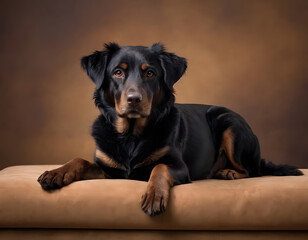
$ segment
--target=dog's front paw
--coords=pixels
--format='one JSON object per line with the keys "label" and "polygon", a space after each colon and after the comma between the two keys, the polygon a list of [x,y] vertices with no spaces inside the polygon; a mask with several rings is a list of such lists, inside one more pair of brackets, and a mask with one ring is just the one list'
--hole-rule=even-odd
{"label": "dog's front paw", "polygon": [[60,169],[56,169],[49,171],[45,171],[38,179],[38,181],[44,190],[48,190],[57,189],[69,184],[75,180],[75,175],[73,171],[66,170],[62,168],[58,168]]}
{"label": "dog's front paw", "polygon": [[57,189],[67,185],[75,181],[80,179],[80,172],[83,168],[84,163],[78,159],[74,159],[61,167],[50,171],[45,171],[37,180],[41,185],[44,190],[48,190]]}
{"label": "dog's front paw", "polygon": [[91,164],[87,161],[83,159],[79,158],[75,158],[67,163],[61,167],[50,171],[45,171],[38,179],[38,181],[44,190],[48,190],[57,189],[67,185],[75,181],[81,180],[84,174]]}
{"label": "dog's front paw", "polygon": [[48,190],[57,189],[62,187],[72,182],[73,181],[72,178],[69,182],[68,180],[64,181],[64,175],[66,175],[66,173],[63,173],[63,172],[56,169],[57,170],[45,171],[38,179],[38,181],[44,190]]}
{"label": "dog's front paw", "polygon": [[141,207],[143,211],[147,214],[151,216],[155,216],[165,211],[168,202],[169,196],[169,190],[163,189],[158,188],[153,186],[149,186],[145,194],[142,196],[141,201]]}

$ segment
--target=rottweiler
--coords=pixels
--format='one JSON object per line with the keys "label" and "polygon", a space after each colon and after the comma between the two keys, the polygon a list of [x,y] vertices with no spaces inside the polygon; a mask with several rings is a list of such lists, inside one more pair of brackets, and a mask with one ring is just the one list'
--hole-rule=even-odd
{"label": "rottweiler", "polygon": [[162,44],[156,43],[150,47],[138,46],[120,46],[115,43],[107,43],[102,51],[97,51],[92,54],[81,59],[81,65],[89,77],[96,85],[94,96],[95,103],[101,113],[93,124],[92,135],[96,144],[96,149],[93,163],[80,158],[75,158],[59,168],[44,172],[37,180],[45,190],[57,189],[79,180],[112,178],[117,179],[130,179],[148,181],[147,189],[141,199],[141,208],[148,215],[157,215],[165,211],[168,201],[170,188],[175,185],[189,183],[195,180],[214,178],[230,180],[267,175],[302,175],[302,172],[295,167],[287,165],[276,165],[261,158],[259,141],[245,120],[238,114],[224,107],[216,106],[192,104],[175,104],[174,90],[173,86],[185,72],[187,65],[186,59],[166,51]]}

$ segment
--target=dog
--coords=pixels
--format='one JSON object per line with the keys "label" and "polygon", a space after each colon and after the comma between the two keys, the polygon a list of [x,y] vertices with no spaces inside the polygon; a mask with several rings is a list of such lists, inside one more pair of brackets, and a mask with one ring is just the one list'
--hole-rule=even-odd
{"label": "dog", "polygon": [[217,106],[190,104],[175,104],[174,85],[186,71],[187,65],[186,59],[166,51],[162,44],[156,43],[150,47],[136,46],[126,46],[122,47],[115,43],[105,44],[105,48],[81,59],[81,65],[96,86],[94,94],[95,103],[101,113],[94,123],[92,129],[92,135],[96,143],[94,163],[89,162],[80,158],[75,158],[59,168],[44,172],[37,180],[45,191],[57,189],[79,180],[112,178],[117,179],[131,179],[148,181],[147,188],[141,199],[141,208],[147,214],[153,216],[164,212],[167,206],[171,187],[175,185],[189,183],[196,180],[214,178],[230,180],[267,175],[302,175],[303,173],[295,167],[287,165],[276,165],[261,158],[258,139],[244,119],[238,114],[224,107]]}

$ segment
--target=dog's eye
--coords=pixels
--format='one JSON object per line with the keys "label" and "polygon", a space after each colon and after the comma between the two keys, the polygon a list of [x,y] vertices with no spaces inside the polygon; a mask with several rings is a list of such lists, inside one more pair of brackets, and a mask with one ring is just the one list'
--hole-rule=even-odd
{"label": "dog's eye", "polygon": [[114,76],[118,77],[122,77],[124,75],[123,71],[119,70],[117,70],[114,72]]}
{"label": "dog's eye", "polygon": [[146,75],[148,78],[153,78],[155,75],[153,71],[148,71],[147,70]]}

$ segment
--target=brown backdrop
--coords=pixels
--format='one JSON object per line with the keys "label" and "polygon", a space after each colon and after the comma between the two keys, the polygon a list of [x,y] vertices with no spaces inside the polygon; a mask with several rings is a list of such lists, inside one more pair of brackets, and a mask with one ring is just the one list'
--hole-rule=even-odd
{"label": "brown backdrop", "polygon": [[124,45],[148,45],[161,40],[169,50],[187,58],[189,65],[186,75],[176,84],[177,102],[213,104],[227,106],[243,115],[248,121],[259,138],[264,157],[278,163],[290,163],[302,167],[308,167],[307,157],[307,117],[308,35],[307,31],[308,17],[308,1],[289,0],[263,1],[196,1],[192,0],[158,1],[85,1],[81,0],[31,1],[2,0],[0,8],[1,39],[0,46],[1,58],[0,85],[1,89],[0,100],[1,107],[0,168],[18,164],[32,164],[63,163],[76,156],[92,160],[95,145],[90,135],[90,127],[98,113],[93,104],[92,95],[94,86],[80,67],[80,57],[102,47],[104,42],[114,41]]}

